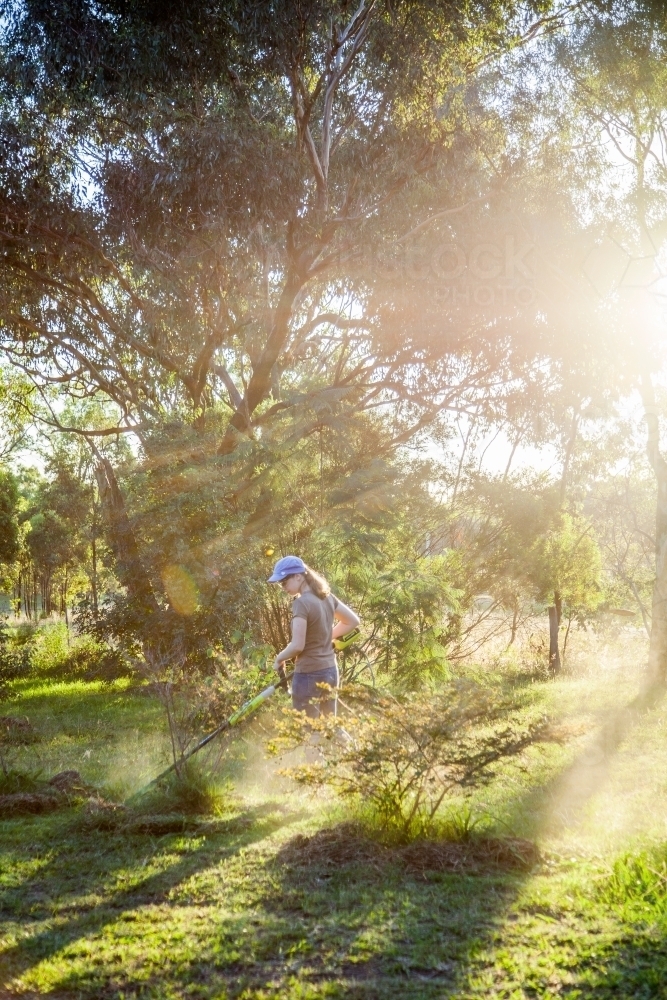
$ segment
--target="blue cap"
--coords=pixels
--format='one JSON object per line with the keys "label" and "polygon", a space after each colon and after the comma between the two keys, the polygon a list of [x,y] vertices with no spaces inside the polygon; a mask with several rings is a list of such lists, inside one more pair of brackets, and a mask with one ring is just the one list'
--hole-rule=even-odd
{"label": "blue cap", "polygon": [[267,582],[272,583],[280,582],[290,575],[297,573],[304,573],[306,570],[306,566],[302,559],[292,555],[288,555],[278,560],[274,567],[273,574],[269,577]]}

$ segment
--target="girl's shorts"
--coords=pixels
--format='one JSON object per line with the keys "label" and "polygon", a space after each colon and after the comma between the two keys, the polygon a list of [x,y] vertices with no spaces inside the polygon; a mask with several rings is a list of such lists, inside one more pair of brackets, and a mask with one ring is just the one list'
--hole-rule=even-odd
{"label": "girl's shorts", "polygon": [[[293,707],[299,711],[304,711],[309,718],[316,718],[323,714],[336,714],[336,695],[335,691],[338,686],[339,680],[338,668],[335,666],[312,672],[294,673],[291,680],[292,698]],[[334,690],[330,693],[318,686],[323,684],[327,685]]]}

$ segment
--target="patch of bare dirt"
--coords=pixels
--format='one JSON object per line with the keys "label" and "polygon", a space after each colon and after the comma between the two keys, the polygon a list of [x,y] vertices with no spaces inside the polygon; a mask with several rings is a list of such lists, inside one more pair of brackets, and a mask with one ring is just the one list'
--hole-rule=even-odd
{"label": "patch of bare dirt", "polygon": [[20,815],[39,814],[56,810],[63,805],[63,797],[54,791],[49,792],[22,792],[0,795],[0,818],[9,818]]}
{"label": "patch of bare dirt", "polygon": [[76,801],[89,796],[97,790],[83,780],[77,770],[67,770],[54,775],[45,786],[31,791],[17,792],[0,795],[0,818],[10,818],[14,816],[46,813],[70,806]]}
{"label": "patch of bare dirt", "polygon": [[60,772],[53,776],[48,783],[50,787],[64,794],[81,796],[96,793],[95,787],[85,782],[78,771],[72,769]]}
{"label": "patch of bare dirt", "polygon": [[352,863],[361,863],[375,867],[390,864],[398,864],[414,875],[432,872],[480,873],[490,870],[528,870],[541,860],[537,846],[530,841],[514,837],[475,837],[459,842],[419,840],[405,846],[390,848],[376,842],[366,835],[355,823],[344,823],[335,827],[321,830],[309,837],[298,835],[285,844],[277,856],[279,862],[291,868],[335,868]]}

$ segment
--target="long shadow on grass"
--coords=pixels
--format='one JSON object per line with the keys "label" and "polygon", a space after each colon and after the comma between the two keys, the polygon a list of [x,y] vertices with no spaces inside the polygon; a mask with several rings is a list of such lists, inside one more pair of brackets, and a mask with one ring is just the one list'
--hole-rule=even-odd
{"label": "long shadow on grass", "polygon": [[[18,891],[6,895],[4,907],[0,899],[0,914],[14,921],[48,919],[54,911],[74,915],[57,918],[54,924],[4,951],[0,956],[5,976],[17,977],[38,962],[48,958],[67,945],[97,932],[118,918],[120,913],[146,905],[163,903],[174,889],[185,880],[225,859],[231,858],[242,849],[265,838],[270,831],[300,818],[300,814],[286,813],[272,823],[255,824],[237,834],[210,834],[194,848],[178,846],[183,834],[156,838],[149,835],[128,835],[124,831],[104,832],[75,827],[70,817],[49,818],[47,829],[50,847],[56,853],[35,877],[24,880]],[[125,889],[109,890],[109,883],[125,869],[130,875],[160,851],[158,845],[180,856],[177,861],[136,881]],[[34,820],[24,828],[38,838],[46,821]],[[85,896],[94,899],[104,895],[102,902],[87,902]],[[250,820],[254,817],[253,809],[244,815]],[[255,818],[261,818],[261,807]]]}
{"label": "long shadow on grass", "polygon": [[[179,995],[196,984],[198,997],[267,995],[336,997],[393,1000],[429,1000],[457,995],[457,982],[471,952],[493,932],[498,916],[512,899],[523,878],[496,873],[477,876],[436,874],[414,877],[394,863],[367,858],[331,865],[325,857],[322,864],[286,864],[284,849],[269,860],[254,852],[242,861],[240,890],[235,889],[233,877],[224,891],[228,906],[221,912],[214,888],[202,904],[213,903],[199,926],[188,926],[189,941],[160,945],[159,971],[144,979],[135,959],[125,963],[115,947],[90,952],[85,964],[61,960],[56,992],[81,997],[134,996],[139,990],[154,996]],[[137,866],[151,839],[135,837],[131,852],[117,835],[102,834],[103,857],[87,865],[84,850],[90,851],[89,837],[78,833],[65,842],[67,824],[51,825],[51,840],[64,839],[58,854],[34,879],[21,886],[22,895],[34,888],[57,888],[72,857],[77,878],[60,893],[61,920],[6,952],[2,970],[13,978],[80,939],[96,936],[107,924],[123,923],[122,914],[150,904],[162,904],[180,883],[264,836],[266,829],[193,849],[166,868],[84,910],[76,899],[84,885],[101,894],[114,874]],[[143,932],[153,933],[136,915],[127,930],[123,926],[119,938],[142,950]],[[168,941],[170,923],[179,932],[178,908],[185,904],[172,898],[160,919]],[[155,944],[148,943],[140,962],[155,968]],[[62,920],[69,898],[77,910]],[[246,900],[247,885],[252,886],[252,903]]]}
{"label": "long shadow on grass", "polygon": [[[280,996],[308,994],[309,990],[347,998],[426,1000],[472,995],[487,996],[494,986],[472,982],[479,974],[479,956],[494,949],[510,911],[529,874],[429,874],[417,879],[398,867],[369,861],[289,867],[277,858],[271,862],[270,890],[261,901],[262,931],[254,932],[248,948],[218,974],[231,997],[279,983]],[[609,715],[590,744],[532,800],[536,829],[544,829],[558,819],[571,822],[605,780],[612,760],[631,731],[665,694],[662,686],[647,690],[625,707]],[[662,962],[663,944],[647,940],[640,946],[630,941],[608,960],[602,972],[587,967],[583,958],[579,972],[584,996],[614,996],[615,982],[622,984],[626,996],[660,996],[651,990],[651,961]],[[221,937],[234,935],[239,929],[231,925],[217,930]]]}
{"label": "long shadow on grass", "polygon": [[[265,890],[254,895],[252,906],[241,913],[212,910],[204,931],[195,929],[188,949],[178,943],[148,980],[141,979],[140,987],[150,996],[180,996],[196,985],[196,995],[201,998],[278,996],[282,998],[317,997],[376,1000],[429,1000],[458,995],[459,969],[466,966],[469,954],[493,932],[495,916],[513,898],[518,881],[501,874],[481,876],[434,875],[424,878],[408,877],[398,866],[350,863],[339,865],[333,873],[329,865],[289,868],[277,858],[266,861],[258,857],[247,861],[244,876]],[[118,967],[74,969],[58,986],[87,998],[109,993],[108,982],[113,979],[115,989],[133,997],[140,985],[122,968]],[[230,910],[239,910],[231,898]]]}
{"label": "long shadow on grass", "polygon": [[467,969],[469,958],[497,929],[500,916],[512,902],[526,875],[491,870],[480,874],[426,873],[415,877],[398,864],[369,863],[367,859],[363,863],[351,862],[332,869],[330,864],[282,867],[274,861],[274,891],[265,899],[266,910],[302,928],[302,947],[286,971],[312,984],[336,985],[346,998],[398,998],[410,1000],[459,996],[462,969]]}
{"label": "long shadow on grass", "polygon": [[[310,912],[317,921],[331,921],[336,913],[344,913],[343,929],[335,932],[344,947],[329,954],[304,951],[302,973],[306,979],[340,981],[345,997],[364,996],[419,998],[457,996],[485,988],[472,986],[471,976],[478,967],[475,956],[491,948],[501,933],[507,912],[521,891],[527,875],[432,875],[425,881],[413,880],[400,871],[373,874],[354,864],[332,873],[329,866],[283,872],[276,895],[267,904],[273,912]],[[615,755],[636,724],[665,697],[663,685],[646,688],[629,704],[609,714],[596,735],[568,766],[546,784],[517,798],[516,815],[532,808],[534,829],[545,830],[556,822],[572,823],[606,779]],[[658,981],[650,970],[653,958],[667,972],[667,943],[647,937],[641,945],[629,939],[599,972],[582,960],[580,984],[584,996],[667,996],[666,986],[660,994],[648,989]],[[617,982],[626,992],[613,993]]]}
{"label": "long shadow on grass", "polygon": [[[569,764],[545,783],[538,784],[517,797],[510,814],[510,824],[528,821],[535,836],[550,830],[575,825],[585,807],[607,781],[613,762],[622,744],[648,712],[656,708],[664,700],[666,689],[662,683],[646,686],[626,705],[609,713],[595,734]],[[667,997],[667,941],[664,936],[636,935],[630,933],[616,943],[607,955],[591,958],[582,955],[580,962],[573,970],[578,998],[617,999]],[[502,905],[495,908],[495,919],[489,914],[489,928],[496,932],[503,927],[503,914],[520,888],[521,880],[514,880],[514,893],[508,885]],[[465,993],[475,963],[463,961],[458,968],[457,989]],[[490,944],[493,934],[482,933],[474,943],[470,953],[471,958]],[[514,985],[518,990],[522,984],[517,981]],[[491,910],[494,901],[489,900]]]}
{"label": "long shadow on grass", "polygon": [[[200,956],[182,961],[166,954],[162,971],[141,982],[141,988],[156,996],[175,994],[195,983],[200,997],[254,995],[258,990],[285,996],[343,997],[347,1000],[437,1000],[464,995],[483,995],[471,980],[479,954],[491,949],[528,875],[493,873],[482,875],[428,874],[418,879],[396,866],[367,861],[290,867],[277,858],[267,861],[255,857],[244,869],[251,880],[253,865],[269,869],[259,892],[254,895],[251,914],[213,916],[200,942]],[[121,911],[164,900],[171,889],[190,876],[259,838],[251,832],[218,846],[196,848],[168,868],[30,940],[6,953],[14,976],[73,941],[95,933],[118,918]],[[571,818],[599,788],[620,745],[647,710],[657,705],[664,693],[658,687],[609,717],[592,743],[548,785],[519,798],[516,811],[534,808],[536,829],[553,822],[554,814]],[[661,997],[652,969],[657,969],[663,983],[667,949],[663,939],[627,937],[600,963],[584,958],[573,971],[581,997]],[[73,969],[61,986],[91,997],[139,988],[131,973],[115,969],[110,993],[111,970],[105,965],[79,973]],[[128,863],[123,855],[115,867]]]}

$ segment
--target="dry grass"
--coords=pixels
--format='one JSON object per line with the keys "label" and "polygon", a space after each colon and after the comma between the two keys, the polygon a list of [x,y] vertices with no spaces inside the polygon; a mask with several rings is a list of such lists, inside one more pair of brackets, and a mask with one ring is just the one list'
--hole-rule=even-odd
{"label": "dry grass", "polygon": [[320,830],[310,837],[298,835],[285,844],[277,856],[279,862],[291,868],[326,868],[335,869],[351,863],[361,863],[378,868],[397,865],[414,874],[424,874],[430,872],[445,872],[473,874],[501,870],[529,870],[541,860],[537,846],[524,838],[475,835],[461,841],[418,840],[400,847],[387,847],[369,837],[358,824],[346,822],[333,827]]}
{"label": "dry grass", "polygon": [[[648,639],[643,628],[635,624],[627,624],[624,620],[609,615],[600,617],[595,625],[579,626],[573,624],[567,639],[566,651],[562,664],[562,673],[567,676],[583,677],[602,673],[613,673],[632,665],[646,663],[648,655]],[[474,655],[474,662],[484,667],[513,668],[521,672],[544,677],[548,676],[548,656],[549,642],[548,621],[545,615],[531,618],[520,628],[515,644],[508,645],[509,634],[505,632],[486,642]],[[562,653],[565,635],[561,626],[560,644]]]}

